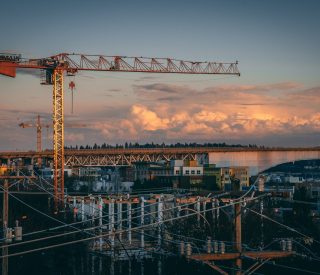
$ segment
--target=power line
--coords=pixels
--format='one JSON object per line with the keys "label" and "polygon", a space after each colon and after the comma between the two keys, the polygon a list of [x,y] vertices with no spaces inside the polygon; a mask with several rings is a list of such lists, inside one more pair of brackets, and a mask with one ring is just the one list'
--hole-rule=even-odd
{"label": "power line", "polygon": [[[220,265],[214,264],[219,267],[228,269],[238,271],[243,271],[238,268],[234,268],[223,265],[218,264]],[[251,274],[263,275],[263,273],[259,273],[255,272]]]}
{"label": "power line", "polygon": [[[25,236],[34,234],[41,233],[48,231],[48,230],[52,230],[52,228],[49,228],[49,229],[33,232],[25,234]],[[54,194],[51,193],[41,186],[40,186],[33,181],[33,185],[34,184],[47,193],[52,196],[55,197]],[[187,206],[197,203],[195,202],[191,203],[189,203],[171,208],[167,209],[168,210],[174,209],[178,207]],[[71,225],[85,223],[89,221],[81,221],[79,222],[71,223],[70,225]],[[64,223],[64,226],[55,227],[58,229],[69,226],[69,225],[69,224]],[[149,212],[151,213],[144,215],[146,216],[151,215],[157,213],[156,211],[154,212]],[[163,202],[167,202],[172,200],[174,198],[170,198],[168,199],[163,201]],[[98,210],[100,209],[93,206],[88,206],[96,210]],[[135,211],[141,209],[141,207],[138,207],[134,209]],[[44,179],[44,180],[47,184],[52,186],[49,182]],[[97,217],[90,220],[95,220],[100,218],[101,217]],[[154,203],[152,204],[147,205],[150,206],[157,204],[158,203]],[[234,200],[235,201],[241,199],[243,196],[241,197]],[[122,210],[121,214],[126,212],[126,210]],[[107,214],[103,216],[102,217],[105,217],[109,215]],[[113,214],[116,216],[119,214],[117,213]],[[135,218],[142,217],[140,216],[136,216]],[[248,191],[246,194],[250,191],[248,189]],[[62,199],[58,198],[56,198],[60,200]],[[69,205],[72,205],[70,202]],[[126,219],[122,220],[125,221]],[[22,174],[24,173],[22,172],[21,172]]]}
{"label": "power line", "polygon": [[314,239],[312,240],[320,244],[320,242],[317,240],[300,232],[293,228],[283,224],[263,214],[257,212],[249,208],[246,208],[250,211],[256,214],[257,215],[261,216],[266,219],[271,221],[289,230],[307,238]]}
{"label": "power line", "polygon": [[[65,227],[69,227],[77,229],[77,231],[70,232],[66,233],[67,235],[77,233],[85,232],[85,231],[94,229],[99,228],[103,226],[107,226],[111,224],[112,223],[108,223],[101,225],[85,229],[80,229],[72,226],[72,225],[77,224],[86,223],[92,221],[93,219],[84,221],[77,222],[69,224],[64,223],[36,209],[29,205],[12,195],[11,196],[16,199],[20,202],[34,210],[41,214],[42,214],[63,224],[65,225],[49,229],[38,231],[34,233],[47,232],[50,230],[56,229],[60,229]],[[27,241],[8,245],[5,245],[8,247],[26,244],[27,243],[35,242],[47,239],[54,238],[59,236],[63,236],[63,234],[58,234],[58,235],[46,237],[41,238]],[[153,211],[155,212],[147,212],[147,213],[143,215],[145,216],[151,215],[157,213],[157,211]],[[172,207],[174,208],[166,209],[167,210],[171,210],[179,207]],[[133,218],[137,218],[141,217],[141,215],[140,215]],[[127,219],[123,219],[122,222],[129,220]],[[101,218],[99,217],[98,217],[94,219],[99,219]],[[116,213],[114,213],[114,216],[116,216]],[[25,236],[29,234],[24,234],[24,236]],[[103,216],[106,217],[107,215]],[[113,223],[118,223],[116,222],[115,222]]]}
{"label": "power line", "polygon": [[[48,191],[44,188],[40,186],[33,181],[32,180],[33,184],[34,184],[39,188],[43,190],[50,195],[57,198],[57,199],[62,201],[62,199],[61,198],[56,196],[52,193]],[[90,209],[90,207],[92,208],[99,211],[99,208],[93,206],[89,206]],[[49,183],[49,182],[44,179],[47,184],[52,186],[54,186]],[[170,198],[167,200],[163,200],[165,201],[169,201],[173,199],[174,198]],[[152,203],[154,204],[149,204],[149,206],[157,204],[158,203]],[[126,212],[126,210],[123,210],[121,213],[121,214]],[[99,219],[101,217],[98,217],[91,220]],[[83,221],[81,222],[76,222],[79,223],[83,223],[88,221]],[[141,208],[142,207],[139,207],[134,210],[137,210]],[[189,205],[194,203],[189,203],[191,204],[186,204],[184,205]],[[69,225],[64,223],[66,227],[67,226]],[[69,203],[67,204],[71,205],[73,204]],[[108,216],[108,214],[104,215],[107,216]],[[21,173],[23,174],[22,171]],[[155,211],[154,213],[156,213]],[[61,228],[60,226],[59,228]],[[42,230],[41,232],[43,232]],[[80,211],[81,213],[81,210]]]}
{"label": "power line", "polygon": [[[80,232],[82,232],[81,229],[76,228],[70,225],[85,223],[89,221],[84,221],[68,224],[67,224],[48,215],[38,210],[22,201],[11,194],[10,193],[11,196],[32,209],[37,212],[46,216],[47,217],[59,222],[63,224],[63,226],[55,227],[58,229],[65,227],[69,227],[77,229],[79,233]],[[195,202],[178,206],[171,208],[165,210],[170,210],[184,206],[188,206],[197,203]],[[25,234],[25,236],[42,232],[48,232],[46,231],[51,230],[54,228],[49,228],[49,229]],[[34,182],[35,185],[44,190],[51,195],[53,195],[53,194],[38,185]],[[149,216],[153,214],[157,213],[157,211],[153,212],[146,213],[145,216]],[[21,245],[25,243],[23,242],[19,243],[13,245]],[[90,219],[92,220],[99,219],[103,217],[97,217],[98,218]],[[114,213],[114,217],[118,215],[118,213]],[[37,241],[39,241],[36,239],[28,242]],[[158,203],[153,203],[155,204],[150,204],[147,206],[150,206]],[[126,212],[126,210],[125,210],[120,213],[121,214]],[[104,225],[104,226],[109,225],[111,224],[109,223],[105,224]],[[134,218],[138,218],[142,216],[140,215],[141,216],[137,216]],[[137,210],[141,208],[141,207],[134,209]],[[121,221],[125,221],[128,219],[124,219]],[[235,200],[241,199],[243,196],[242,197],[241,197]],[[173,200],[171,199],[170,198],[167,201]],[[49,236],[52,238],[55,236]],[[107,215],[103,216],[107,216],[109,215]],[[73,232],[76,233],[78,233],[77,232]]]}
{"label": "power line", "polygon": [[[46,216],[47,217],[59,222],[63,224],[63,226],[59,226],[54,228],[50,228],[48,229],[35,232],[28,233],[23,236],[39,233],[42,232],[47,232],[50,230],[56,229],[60,229],[66,227],[71,227],[77,229],[78,231],[72,233],[85,232],[81,229],[79,229],[72,226],[72,225],[86,223],[96,219],[99,219],[103,217],[109,216],[110,215],[106,215],[89,220],[77,222],[69,224],[65,223],[50,216],[37,209],[36,209],[28,204],[17,198],[13,195],[9,193],[10,197],[11,196],[20,202],[29,207],[35,211]],[[188,206],[196,203],[195,201],[194,203],[190,203],[166,209],[166,211],[173,210],[180,207],[184,206]],[[27,242],[21,242],[19,243],[7,245],[8,246],[13,246],[22,245],[26,243]],[[149,216],[159,212],[155,211],[153,212],[148,212],[143,216]],[[28,241],[28,243],[33,242],[35,242],[44,239],[42,238],[38,239],[36,239]],[[88,229],[91,230],[95,228],[99,228],[101,226],[96,226]],[[107,226],[111,224],[112,223],[108,223],[106,224],[101,225],[103,226]],[[121,212],[121,214],[126,212],[128,210],[125,210]],[[122,219],[122,222],[129,220],[127,219]],[[56,236],[51,236],[49,237],[45,237],[48,238],[53,238]],[[114,217],[118,215],[118,213],[114,213]],[[138,218],[142,216],[142,215],[138,216],[133,217]],[[151,204],[147,206],[154,205],[155,204]],[[61,234],[58,236],[62,236]]]}
{"label": "power line", "polygon": [[[289,230],[297,232],[299,234],[303,234],[285,225],[279,223],[264,215],[263,215],[265,219],[266,218],[283,226],[287,227]],[[204,211],[200,211],[200,212],[204,212],[211,211],[214,209],[218,209],[226,207],[237,203],[230,203],[230,204],[222,206],[209,209]],[[183,216],[180,218],[184,218],[188,216],[192,216],[198,214],[196,213],[194,214]],[[139,228],[142,228],[140,227],[135,227],[137,228],[133,228],[132,231],[138,231]],[[60,234],[61,236],[64,235],[72,234],[73,232],[67,232],[68,233]],[[254,210],[248,209],[251,211],[257,214],[261,214],[259,213],[254,211]],[[167,241],[175,243],[178,243],[174,241],[164,240],[164,241],[168,242]],[[162,221],[163,223],[174,219],[168,219],[170,220],[166,220]],[[146,236],[149,236],[153,238],[157,238],[154,236],[153,236],[146,234]],[[96,236],[93,238],[99,238],[102,236]],[[153,223],[159,226],[159,222],[155,223]],[[153,224],[149,224],[149,225],[143,227],[151,226]],[[81,239],[83,240],[78,240],[80,241],[84,241],[87,239]],[[145,214],[146,217],[152,213],[148,214]],[[87,230],[92,230],[92,228],[88,228],[90,229],[84,229]],[[50,236],[53,237],[58,237],[58,235],[54,236]],[[20,252],[23,253],[29,253],[28,251],[26,252]],[[253,199],[255,200],[259,197],[257,197]],[[12,254],[8,256],[15,256]],[[45,248],[39,248],[42,249],[47,249]],[[80,233],[78,232],[74,232],[75,233]],[[316,274],[320,274],[318,273],[313,273]],[[123,232],[127,231],[129,230],[126,230]],[[307,237],[309,236],[303,235]],[[48,238],[47,236],[45,239]],[[241,201],[237,202],[240,203],[240,202]],[[49,246],[48,250],[50,248]],[[157,212],[152,212],[155,213]],[[111,234],[106,234],[109,235]],[[292,267],[287,267],[290,268]]]}
{"label": "power line", "polygon": [[319,272],[316,272],[312,271],[299,268],[294,267],[281,264],[279,264],[272,262],[273,263],[269,262],[266,262],[267,264],[272,265],[278,266],[280,267],[289,269],[299,271],[304,273],[315,274],[320,274]]}
{"label": "power line", "polygon": [[[20,255],[27,254],[38,251],[51,249],[54,248],[68,245],[77,243],[96,239],[109,236],[115,233],[105,233],[107,234],[103,234],[96,236],[94,236],[78,240],[71,241],[44,247],[34,249],[15,253],[3,256],[0,256],[0,258],[17,256]],[[134,230],[142,229],[143,228],[147,228],[151,226],[160,224],[168,222],[185,218],[192,216],[197,215],[197,213],[190,213],[192,214],[187,214],[183,216],[175,217],[173,218],[155,222],[150,224],[144,225],[139,226],[134,228]],[[241,201],[239,202],[232,202],[226,205],[215,207],[201,211],[198,211],[203,213],[214,210],[215,209],[219,209],[229,207],[236,204],[242,203]],[[262,197],[265,197],[265,195],[261,195],[261,196],[246,200],[249,201],[255,200]],[[126,230],[118,230],[117,233],[123,233],[128,231],[128,229],[124,229]]]}
{"label": "power line", "polygon": [[[9,195],[21,203],[30,208],[38,213],[47,217],[64,225],[72,228],[77,230],[78,231],[74,233],[80,233],[85,231],[78,228],[63,222],[39,210],[26,203],[8,192]],[[22,243],[12,244],[15,245],[20,245],[24,244],[24,242],[20,242]],[[84,233],[86,233],[90,235],[94,235],[94,234],[87,232]],[[1,185],[0,187],[3,191],[4,189]],[[10,246],[12,245],[7,245],[7,247]],[[27,241],[30,242],[32,241]]]}
{"label": "power line", "polygon": [[[256,181],[247,191],[247,192],[238,198],[235,198],[234,201],[240,200],[246,196],[246,195],[250,193],[250,192],[254,187],[257,183]],[[34,184],[52,196],[62,201],[62,199],[61,198],[56,196],[52,193],[51,193],[45,189],[38,185],[33,181]],[[53,185],[47,181],[47,180],[43,178],[44,181],[49,185],[53,187]],[[99,210],[100,209],[93,207],[95,206],[88,206],[94,208],[95,210]],[[215,198],[220,196],[222,194],[218,194],[218,195],[213,198]],[[169,201],[173,199],[174,198],[169,198],[169,199],[165,201]],[[153,203],[155,204],[149,204],[149,206],[156,204],[158,203]],[[141,209],[141,207],[137,208],[135,209]],[[39,177],[40,175],[35,172]],[[124,213],[125,211],[125,210],[121,212]],[[229,194],[227,193],[222,193],[225,194]],[[184,189],[182,190],[186,190],[188,189]],[[146,188],[145,190],[147,190]],[[71,204],[70,202],[69,204]],[[187,203],[186,205],[188,205]]]}
{"label": "power line", "polygon": [[285,201],[293,203],[305,204],[312,205],[320,205],[320,202],[312,202],[297,200],[291,199],[275,198],[277,200]]}

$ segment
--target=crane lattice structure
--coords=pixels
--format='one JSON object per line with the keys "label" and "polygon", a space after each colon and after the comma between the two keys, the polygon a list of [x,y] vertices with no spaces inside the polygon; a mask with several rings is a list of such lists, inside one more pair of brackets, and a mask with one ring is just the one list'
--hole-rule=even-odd
{"label": "crane lattice structure", "polygon": [[169,58],[157,58],[137,57],[117,56],[95,55],[75,54],[62,53],[47,58],[31,59],[22,59],[21,55],[11,54],[0,54],[0,74],[12,77],[16,77],[16,69],[22,68],[31,69],[38,69],[42,70],[42,77],[41,84],[49,85],[53,85],[53,138],[54,160],[54,191],[55,197],[64,198],[64,74],[73,75],[79,71],[129,72],[152,73],[202,74],[213,75],[230,75],[241,76],[237,66],[238,62],[229,63],[215,62],[200,62],[186,61]]}
{"label": "crane lattice structure", "polygon": [[42,150],[42,128],[47,128],[47,129],[51,126],[48,124],[42,124],[40,118],[40,114],[39,116],[38,114],[37,119],[35,124],[31,123],[27,123],[23,122],[19,124],[20,127],[25,128],[36,128],[37,132],[37,152],[41,152]]}
{"label": "crane lattice structure", "polygon": [[[41,123],[40,115],[38,115],[37,118],[36,123],[29,123],[23,122],[18,125],[22,128],[36,128],[37,132],[37,151],[35,152],[40,153],[42,150],[42,129],[45,128],[48,130],[49,128],[54,127],[50,124],[47,124]],[[87,126],[84,124],[66,124],[63,126],[70,128],[82,128]],[[38,164],[41,165],[42,160],[40,156],[38,159]]]}

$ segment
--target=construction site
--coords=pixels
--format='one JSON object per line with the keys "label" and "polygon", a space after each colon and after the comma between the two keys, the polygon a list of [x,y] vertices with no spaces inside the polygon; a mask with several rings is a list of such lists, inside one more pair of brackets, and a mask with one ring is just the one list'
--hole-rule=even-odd
{"label": "construction site", "polygon": [[57,1],[53,2],[12,0],[1,3],[0,91],[0,275],[84,275],[107,274],[113,275],[278,274],[320,274],[320,131],[319,34],[319,1],[240,1],[144,1]]}

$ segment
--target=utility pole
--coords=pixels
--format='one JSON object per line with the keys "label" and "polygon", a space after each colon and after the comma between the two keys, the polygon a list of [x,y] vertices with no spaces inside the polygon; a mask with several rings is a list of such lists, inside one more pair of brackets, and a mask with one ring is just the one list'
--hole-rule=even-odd
{"label": "utility pole", "polygon": [[[217,249],[215,253],[200,253],[187,255],[187,258],[193,260],[197,261],[201,261],[220,273],[221,274],[228,274],[215,264],[215,262],[220,261],[232,260],[235,264],[236,272],[237,275],[246,274],[251,274],[263,266],[268,260],[289,257],[294,255],[296,253],[292,249],[279,251],[280,250],[254,251],[248,251],[242,250],[242,244],[241,211],[241,202],[239,202],[234,205],[234,217],[235,229],[234,227],[235,244],[233,248],[234,251],[231,252],[220,249],[220,251]],[[256,262],[244,271],[242,269],[242,257],[248,257],[255,260]]]}
{"label": "utility pole", "polygon": [[[0,178],[0,183],[2,179],[3,181],[4,179],[3,188],[3,216],[2,214],[3,220],[3,234],[2,238],[4,239],[4,243],[2,246],[2,256],[7,256],[8,254],[8,248],[6,244],[12,241],[12,228],[8,229],[9,219],[9,179],[34,179],[37,177],[33,176],[20,176],[19,174],[19,170],[16,171],[16,176],[1,175]],[[18,221],[16,221],[16,227],[14,228],[15,232],[15,240],[21,241],[22,239],[22,228],[18,226]],[[8,257],[3,257],[2,260],[2,275],[8,275]]]}
{"label": "utility pole", "polygon": [[[242,240],[241,233],[242,235],[241,228],[241,204],[239,203],[237,204],[235,204],[235,250],[241,254],[242,250]],[[237,269],[236,273],[237,275],[241,275],[242,273],[242,261],[241,257],[237,257],[239,258],[236,258],[235,263]]]}
{"label": "utility pole", "polygon": [[[4,181],[3,204],[3,233],[4,241],[6,242],[7,235],[8,219],[8,206],[9,208],[8,199],[8,181],[6,178]],[[8,259],[7,257],[3,257],[2,260],[2,275],[8,275]],[[5,244],[2,248],[2,256],[7,256],[8,254],[8,248]]]}

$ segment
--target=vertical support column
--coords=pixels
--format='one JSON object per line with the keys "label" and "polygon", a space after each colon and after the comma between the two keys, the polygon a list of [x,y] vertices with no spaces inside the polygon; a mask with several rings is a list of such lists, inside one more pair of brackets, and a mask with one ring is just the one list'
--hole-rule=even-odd
{"label": "vertical support column", "polygon": [[114,215],[114,199],[111,199],[109,203],[109,229],[111,245],[111,246],[113,250],[114,244],[114,222],[115,224]]}
{"label": "vertical support column", "polygon": [[108,208],[109,212],[109,232],[111,233],[113,229],[114,225],[114,199],[110,199],[109,204],[109,210]]}
{"label": "vertical support column", "polygon": [[99,226],[101,229],[102,224],[102,220],[103,206],[103,201],[101,196],[99,196],[98,199],[99,207],[98,205],[99,211]]}
{"label": "vertical support column", "polygon": [[[141,208],[140,212],[141,210],[140,217],[141,215],[140,220],[140,225],[143,226],[144,224],[144,212],[145,202],[144,197],[139,198],[141,199]],[[141,248],[144,248],[145,244],[144,239],[144,229],[141,229]]]}
{"label": "vertical support column", "polygon": [[141,202],[141,208],[140,212],[141,210],[140,217],[140,224],[143,225],[144,223],[144,208],[145,202],[144,197],[142,197],[140,198]]}
{"label": "vertical support column", "polygon": [[74,222],[76,220],[77,216],[77,211],[78,213],[76,202],[76,198],[74,195],[73,200],[73,210]]}
{"label": "vertical support column", "polygon": [[89,218],[92,217],[92,211],[93,207],[92,202],[92,198],[90,195],[89,200]]}
{"label": "vertical support column", "polygon": [[163,196],[162,194],[159,198],[158,203],[158,226],[159,224],[158,229],[159,227],[158,232],[158,244],[160,247],[161,243],[161,234],[163,218]]}
{"label": "vertical support column", "polygon": [[119,239],[122,240],[122,232],[121,234],[122,226],[122,197],[120,197],[120,199],[117,205],[117,216],[118,230],[120,231],[119,235]]}
{"label": "vertical support column", "polygon": [[197,215],[197,220],[199,226],[200,220],[200,214],[201,208],[200,197],[197,197],[196,207]]}
{"label": "vertical support column", "polygon": [[214,208],[215,208],[215,199],[212,199],[211,206],[212,210],[211,211],[214,224],[216,223],[216,216],[215,213],[216,215],[215,211],[216,212]]}
{"label": "vertical support column", "polygon": [[209,255],[212,251],[212,244],[211,237],[208,237],[207,240],[207,252]]}
{"label": "vertical support column", "polygon": [[[66,208],[68,197],[68,195],[65,195],[63,199],[63,207]],[[67,213],[65,212],[64,212],[65,214]]]}
{"label": "vertical support column", "polygon": [[[34,176],[34,159],[32,156],[31,159],[30,158],[32,168],[31,172],[31,176]],[[41,157],[38,158],[38,164],[40,159],[40,163],[41,161]],[[39,167],[41,167],[41,164],[39,164]]]}
{"label": "vertical support column", "polygon": [[190,243],[187,243],[186,246],[186,254],[187,258],[189,256],[191,256],[192,252],[192,247]]}
{"label": "vertical support column", "polygon": [[217,207],[216,210],[216,228],[219,228],[219,220],[220,212],[219,205],[219,201],[217,198],[215,206]]}
{"label": "vertical support column", "polygon": [[185,245],[184,241],[181,241],[179,244],[179,251],[181,256],[183,256],[185,253]]}
{"label": "vertical support column", "polygon": [[91,208],[92,206],[91,210],[92,222],[91,221],[93,227],[95,223],[95,221],[96,207],[95,198],[93,197],[91,197],[91,204],[92,202]]}
{"label": "vertical support column", "polygon": [[[40,120],[40,115],[38,115],[37,118],[36,128],[37,130],[37,151],[38,153],[42,151],[42,128]],[[41,167],[42,163],[42,159],[39,155],[37,162],[38,162],[38,166]]]}
{"label": "vertical support column", "polygon": [[[100,237],[102,234],[102,223],[103,207],[103,201],[101,197],[101,196],[98,197],[98,201],[99,207],[98,205],[99,211],[99,229]],[[99,239],[99,246],[101,252],[102,249],[102,238],[101,236]]]}
{"label": "vertical support column", "polygon": [[179,208],[177,206],[177,201],[176,197],[174,197],[173,202],[172,217],[178,217]]}
{"label": "vertical support column", "polygon": [[9,180],[5,179],[3,189],[4,189],[3,196],[3,227],[8,226],[8,206],[9,208],[8,199],[9,201],[8,194],[8,190],[9,188],[8,181]]}
{"label": "vertical support column", "polygon": [[53,138],[54,162],[54,186],[55,204],[55,208],[57,208],[59,204],[59,200],[63,201],[62,200],[64,196],[64,98],[63,79],[63,75],[64,71],[58,68],[54,70],[53,75]]}
{"label": "vertical support column", "polygon": [[130,245],[132,242],[132,234],[131,230],[132,224],[132,214],[131,203],[132,202],[128,201],[127,206],[127,211],[128,227],[128,240]]}
{"label": "vertical support column", "polygon": [[[5,236],[3,237],[7,238],[8,217],[8,206],[9,208],[8,199],[9,201],[8,194],[8,189],[9,189],[8,185],[8,181],[6,178],[4,181],[3,204],[3,228]],[[5,257],[3,258],[2,259],[2,274],[4,275],[8,275],[8,259],[9,258]],[[5,245],[3,245],[2,248],[2,256],[7,256],[8,254],[8,247]]]}
{"label": "vertical support column", "polygon": [[[207,204],[205,200],[203,203],[203,215],[206,220],[206,213],[207,215],[206,208],[207,208],[206,204]],[[203,220],[204,224],[206,223],[205,219],[204,222]]]}
{"label": "vertical support column", "polygon": [[[241,227],[241,205],[242,204],[239,203],[235,204],[235,246],[236,251],[240,253],[242,252],[242,248]],[[235,260],[235,262],[236,266],[238,270],[237,270],[236,274],[242,274],[242,260],[240,257]]]}
{"label": "vertical support column", "polygon": [[81,201],[81,220],[84,221],[85,219],[84,203],[84,198],[82,198]]}
{"label": "vertical support column", "polygon": [[260,205],[260,215],[261,213],[260,222],[261,238],[260,238],[261,240],[260,245],[262,249],[264,246],[264,219],[262,215],[263,214],[264,206],[263,200],[261,200]]}

